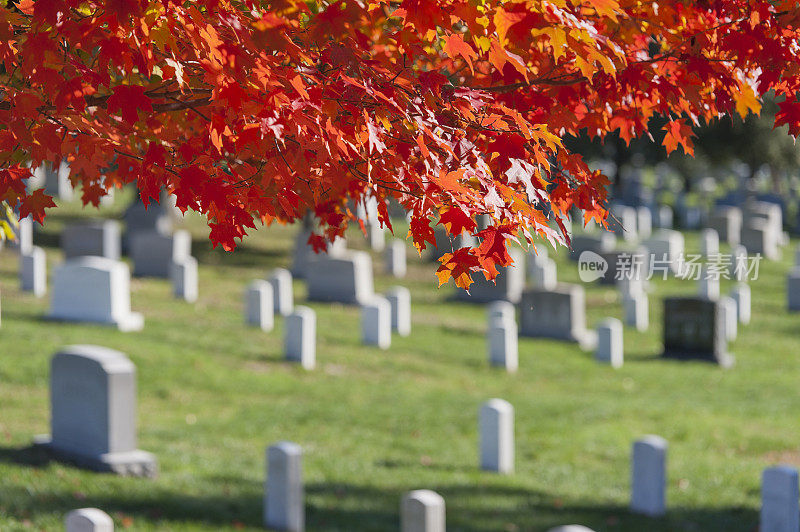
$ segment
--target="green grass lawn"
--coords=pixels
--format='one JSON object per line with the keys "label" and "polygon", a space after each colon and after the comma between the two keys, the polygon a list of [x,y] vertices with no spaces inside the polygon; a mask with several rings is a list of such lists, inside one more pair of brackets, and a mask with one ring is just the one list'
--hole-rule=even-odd
{"label": "green grass lawn", "polygon": [[[145,314],[145,329],[138,333],[121,333],[109,328],[43,321],[49,300],[19,292],[17,256],[8,250],[1,251],[2,323],[0,330],[0,530],[59,530],[65,513],[73,508],[96,506],[111,514],[120,530],[260,530],[266,445],[282,439],[302,445],[308,530],[398,530],[400,497],[410,489],[431,488],[446,499],[448,531],[541,531],[560,524],[582,523],[598,531],[689,530],[749,531],[757,529],[761,470],[777,462],[800,464],[800,316],[786,313],[785,276],[793,257],[787,248],[783,261],[763,264],[760,280],[752,284],[753,319],[730,348],[738,363],[728,371],[709,364],[660,360],[661,296],[695,292],[694,282],[672,280],[653,282],[649,333],[625,329],[625,366],[617,371],[598,364],[572,344],[521,338],[519,372],[513,376],[487,366],[484,306],[452,302],[453,285],[436,289],[435,266],[409,254],[409,275],[400,281],[383,275],[382,256],[373,254],[378,292],[400,283],[412,291],[412,336],[394,338],[388,352],[361,345],[358,308],[311,303],[318,316],[317,370],[307,372],[282,360],[283,319],[270,334],[244,326],[242,294],[247,284],[278,266],[288,266],[295,227],[258,230],[233,254],[211,248],[202,219],[190,216],[184,224],[194,234],[193,253],[200,261],[200,298],[194,305],[174,300],[167,280],[132,280],[132,308]],[[154,480],[95,474],[54,462],[28,448],[34,436],[49,431],[48,381],[49,359],[61,346],[78,343],[98,344],[126,352],[138,368],[138,416],[140,448],[157,454],[161,475]],[[668,439],[668,515],[652,520],[628,512],[631,443],[649,432]],[[517,472],[501,477],[478,470],[477,412],[481,402],[495,396],[515,405]],[[49,273],[62,260],[57,235],[66,222],[95,213],[71,204],[53,211],[35,242],[46,247]],[[623,312],[613,287],[587,287],[588,325]],[[558,254],[560,281],[577,281],[577,267]],[[304,283],[295,281],[295,302],[305,304]],[[118,216],[124,203],[122,197],[102,214]],[[687,234],[687,250],[697,250],[697,234]],[[363,247],[363,239],[354,233],[350,247]],[[406,229],[399,221],[394,232],[403,238]]]}

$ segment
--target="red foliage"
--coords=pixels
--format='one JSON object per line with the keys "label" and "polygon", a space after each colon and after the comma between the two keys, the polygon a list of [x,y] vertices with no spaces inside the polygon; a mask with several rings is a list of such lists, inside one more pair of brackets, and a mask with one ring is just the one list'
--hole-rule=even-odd
{"label": "red foliage", "polygon": [[40,218],[51,203],[41,193],[27,194],[19,175],[46,161],[70,160],[74,184],[84,184],[83,201],[95,203],[107,188],[135,182],[145,202],[157,197],[162,186],[175,195],[180,208],[199,210],[208,216],[212,240],[230,250],[256,222],[291,222],[312,212],[322,221],[325,239],[344,232],[353,200],[394,198],[411,212],[410,236],[419,250],[434,242],[432,224],[441,223],[449,232],[476,231],[475,217],[488,213],[492,222],[479,247],[460,249],[443,257],[438,279],[468,286],[471,272],[482,271],[489,277],[508,260],[508,238],[533,242],[537,235],[563,241],[542,213],[552,208],[558,220],[575,206],[587,219],[605,220],[605,179],[563,148],[559,136],[584,131],[600,138],[617,129],[625,140],[645,134],[649,118],[656,114],[669,117],[664,147],[692,151],[690,126],[729,113],[759,112],[761,95],[772,90],[782,101],[777,120],[796,136],[800,130],[799,16],[798,2],[782,0],[681,1],[587,0],[443,0],[363,1],[147,0],[21,0],[0,8],[0,196]]}

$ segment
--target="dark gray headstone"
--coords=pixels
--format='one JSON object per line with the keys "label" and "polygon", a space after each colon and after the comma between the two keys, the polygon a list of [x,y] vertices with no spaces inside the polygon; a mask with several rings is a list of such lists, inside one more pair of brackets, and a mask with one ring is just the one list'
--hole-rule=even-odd
{"label": "dark gray headstone", "polygon": [[662,356],[666,358],[703,360],[716,363],[724,367],[732,366],[735,360],[727,351],[727,343],[725,332],[724,315],[719,302],[696,297],[673,297],[664,299],[664,351]]}
{"label": "dark gray headstone", "polygon": [[114,220],[98,220],[85,223],[68,225],[61,234],[61,247],[66,259],[82,256],[98,256],[118,260],[121,252],[121,241],[119,223]]}

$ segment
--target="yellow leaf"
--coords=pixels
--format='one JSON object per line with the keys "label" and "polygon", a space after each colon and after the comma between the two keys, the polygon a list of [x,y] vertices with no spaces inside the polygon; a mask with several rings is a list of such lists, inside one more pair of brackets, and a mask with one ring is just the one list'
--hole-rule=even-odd
{"label": "yellow leaf", "polygon": [[734,94],[736,110],[743,119],[752,111],[756,115],[760,114],[761,104],[757,98],[751,86],[747,84],[743,84],[741,90],[738,94]]}

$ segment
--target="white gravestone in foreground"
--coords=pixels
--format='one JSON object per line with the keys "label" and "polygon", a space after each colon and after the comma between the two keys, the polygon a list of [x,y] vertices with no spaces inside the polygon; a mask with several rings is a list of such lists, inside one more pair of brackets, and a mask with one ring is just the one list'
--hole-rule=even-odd
{"label": "white gravestone in foreground", "polygon": [[762,476],[760,522],[759,532],[797,532],[800,528],[800,490],[798,486],[798,473],[795,468],[788,466],[777,466],[764,469]]}
{"label": "white gravestone in foreground", "polygon": [[481,469],[506,474],[514,472],[514,410],[512,405],[503,399],[491,399],[481,406],[479,414],[480,451]]}
{"label": "white gravestone in foreground", "polygon": [[35,443],[45,448],[58,457],[89,469],[133,476],[155,476],[157,469],[156,458],[151,454],[137,449],[136,420],[136,368],[123,353],[103,347],[88,345],[76,345],[63,348],[51,359],[50,390],[51,414],[51,436],[36,438]]}
{"label": "white gravestone in foreground", "polygon": [[101,510],[94,508],[84,508],[71,511],[65,516],[65,532],[114,532],[114,523],[110,516]]}
{"label": "white gravestone in foreground", "polygon": [[141,314],[132,312],[130,308],[130,273],[126,264],[115,260],[99,257],[80,257],[65,262],[56,268],[53,275],[51,306],[48,317],[55,320],[91,322],[115,326],[122,331],[137,331],[143,328],[144,320]]}
{"label": "white gravestone in foreground", "polygon": [[648,435],[637,441],[633,445],[632,461],[631,512],[652,516],[660,516],[666,512],[666,465],[667,441],[658,436]]}
{"label": "white gravestone in foreground", "polygon": [[437,493],[430,490],[416,490],[408,493],[402,498],[400,511],[401,515],[401,532],[445,532],[446,528],[445,521],[445,503],[443,498]]}
{"label": "white gravestone in foreground", "polygon": [[301,532],[305,530],[304,491],[302,477],[302,451],[300,446],[294,443],[285,441],[274,444],[267,449],[267,479],[265,489],[264,514],[264,523],[267,527],[277,530],[292,532]]}

